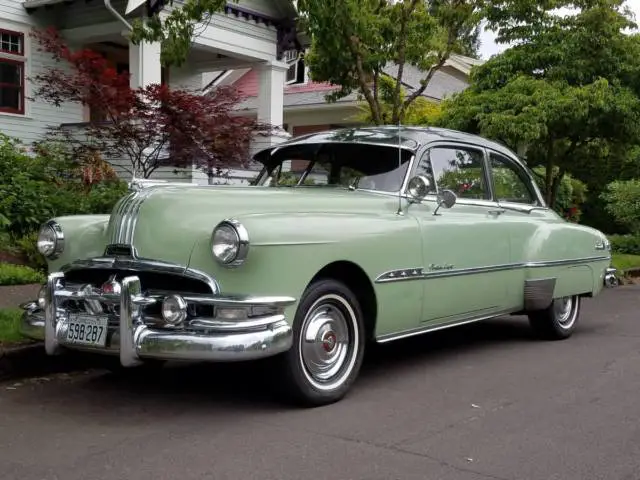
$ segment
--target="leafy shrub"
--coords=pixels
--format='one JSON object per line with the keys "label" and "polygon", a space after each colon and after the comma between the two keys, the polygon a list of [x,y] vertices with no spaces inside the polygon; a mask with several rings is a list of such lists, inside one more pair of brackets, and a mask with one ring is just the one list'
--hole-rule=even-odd
{"label": "leafy shrub", "polygon": [[[579,222],[581,215],[581,208],[587,198],[588,187],[581,181],[567,174],[565,174],[558,188],[555,203],[552,207],[558,214],[570,221],[575,222]],[[545,177],[545,167],[538,167],[533,169],[534,177],[539,188],[544,196],[546,192]]]}
{"label": "leafy shrub", "polygon": [[612,251],[615,253],[635,255],[640,255],[640,235],[628,234],[626,235],[608,235],[608,238],[611,243]]}
{"label": "leafy shrub", "polygon": [[605,210],[610,213],[617,222],[626,227],[633,233],[640,233],[640,179],[635,179],[626,181],[616,181],[609,183],[600,196],[605,203]]}
{"label": "leafy shrub", "polygon": [[17,239],[15,242],[17,248],[21,253],[27,265],[36,270],[46,272],[47,268],[47,263],[45,258],[37,249],[37,243],[38,231],[33,231]]}
{"label": "leafy shrub", "polygon": [[44,282],[45,277],[42,273],[24,265],[15,265],[7,263],[0,263],[0,285],[4,286],[11,285],[20,285],[38,283]]}
{"label": "leafy shrub", "polygon": [[56,216],[91,213],[109,213],[116,201],[126,192],[127,184],[111,175],[99,175],[97,180],[93,172],[104,170],[104,165],[96,166],[95,159],[73,159],[63,144],[43,143],[36,146],[34,154],[30,154],[15,140],[0,134],[0,222],[13,237],[21,238],[38,230],[40,225],[48,219]]}

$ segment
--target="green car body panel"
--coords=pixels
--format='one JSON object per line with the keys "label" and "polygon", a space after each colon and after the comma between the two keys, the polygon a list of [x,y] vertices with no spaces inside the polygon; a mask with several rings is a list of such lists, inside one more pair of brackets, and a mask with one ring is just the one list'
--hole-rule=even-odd
{"label": "green car body panel", "polygon": [[[247,360],[284,353],[296,347],[294,319],[307,311],[299,308],[316,279],[329,275],[354,293],[363,310],[365,334],[380,343],[502,315],[548,311],[558,298],[599,295],[610,274],[610,244],[599,230],[570,223],[545,206],[533,179],[515,155],[504,147],[472,135],[438,129],[376,127],[325,132],[300,137],[264,150],[254,157],[265,166],[254,186],[201,186],[186,184],[163,184],[134,189],[115,205],[110,215],[81,215],[54,218],[60,232],[54,248],[48,259],[49,279],[39,299],[24,306],[23,333],[33,338],[44,338],[48,354],[58,354],[61,346],[119,355],[122,366],[134,366],[151,359],[229,361]],[[460,172],[482,175],[478,183],[488,188],[480,197],[465,196],[466,182],[459,197],[417,171],[426,164],[433,167],[432,152],[442,145],[481,152],[481,167]],[[269,181],[278,180],[285,159],[312,158],[300,182],[320,160],[318,151],[336,159],[329,167],[329,179],[340,175],[342,165],[365,173],[362,179],[398,182],[396,190],[370,189],[354,184],[344,187],[338,182],[325,186],[270,186]],[[496,200],[490,151],[511,161],[533,198],[530,204]],[[213,252],[213,232],[226,220],[236,230],[236,251],[249,246],[236,265],[223,265]],[[316,337],[313,349],[331,347]],[[427,188],[419,196],[411,185]],[[402,178],[387,174],[405,169]],[[156,282],[160,287],[145,287],[145,281]],[[453,199],[448,205],[443,193],[450,193]],[[85,305],[78,313],[76,299]],[[437,192],[428,191],[436,183]]]}
{"label": "green car body panel", "polygon": [[[407,331],[425,325],[450,322],[474,314],[498,314],[523,309],[522,289],[526,279],[557,278],[554,297],[576,294],[598,294],[602,285],[602,273],[610,261],[593,248],[602,237],[599,232],[587,227],[567,223],[551,210],[534,211],[530,214],[508,213],[499,218],[481,215],[477,206],[457,205],[438,216],[432,215],[436,205],[434,200],[411,206],[402,198],[403,215],[398,215],[399,197],[338,189],[247,187],[163,187],[150,188],[140,209],[133,240],[138,257],[182,265],[208,273],[219,282],[222,292],[258,295],[288,295],[298,299],[317,273],[334,262],[347,262],[364,271],[375,292],[377,312],[375,336],[379,337]],[[75,260],[100,256],[112,241],[115,225],[109,225],[109,216],[73,216],[56,218],[65,231],[65,253],[49,265],[51,272]],[[245,264],[238,268],[224,268],[211,255],[211,233],[214,226],[226,218],[236,218],[248,229],[251,240],[251,249]],[[385,272],[406,268],[426,268],[430,266],[452,266],[439,277],[397,282],[376,283],[376,278]],[[536,266],[535,263],[595,257],[599,260],[578,265]],[[464,269],[502,266],[503,270],[476,274],[446,275]],[[287,307],[287,318],[293,318],[298,302]]]}

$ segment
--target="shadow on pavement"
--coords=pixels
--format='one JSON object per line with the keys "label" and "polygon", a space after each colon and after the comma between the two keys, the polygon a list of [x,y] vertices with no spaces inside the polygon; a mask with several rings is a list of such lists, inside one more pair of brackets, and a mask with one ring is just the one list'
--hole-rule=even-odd
{"label": "shadow on pavement", "polygon": [[[50,385],[43,394],[28,401],[47,403],[47,409],[61,409],[60,413],[80,417],[101,411],[113,413],[123,412],[122,421],[132,416],[153,417],[196,411],[206,416],[241,410],[258,411],[286,410],[290,408],[278,394],[276,377],[277,371],[270,360],[255,362],[223,364],[169,365],[158,371],[130,372],[124,376],[100,369],[82,374],[62,375],[59,385]],[[378,384],[390,375],[399,376],[408,373],[418,365],[431,365],[435,362],[455,362],[458,354],[481,350],[490,351],[497,348],[513,348],[514,344],[535,341],[525,317],[505,317],[432,333],[382,345],[372,345],[368,350],[359,380],[354,386],[354,390],[366,389],[367,385]]]}

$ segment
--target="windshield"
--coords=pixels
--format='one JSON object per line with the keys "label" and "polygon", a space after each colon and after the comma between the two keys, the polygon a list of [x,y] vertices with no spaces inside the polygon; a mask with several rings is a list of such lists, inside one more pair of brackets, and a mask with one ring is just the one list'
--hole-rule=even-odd
{"label": "windshield", "polygon": [[409,150],[377,145],[350,143],[327,144],[305,145],[303,149],[295,145],[274,151],[272,155],[258,159],[265,165],[253,185],[277,187],[339,187],[372,190],[386,192],[398,192],[402,187],[412,155]]}

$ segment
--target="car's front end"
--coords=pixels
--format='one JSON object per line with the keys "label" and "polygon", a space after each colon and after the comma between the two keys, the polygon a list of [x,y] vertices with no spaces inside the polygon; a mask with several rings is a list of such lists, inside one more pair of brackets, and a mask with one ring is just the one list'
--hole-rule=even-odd
{"label": "car's front end", "polygon": [[[147,359],[201,361],[235,361],[256,359],[278,354],[289,349],[292,343],[292,329],[285,316],[285,308],[295,303],[295,297],[252,295],[221,292],[218,280],[211,275],[182,263],[172,262],[169,254],[162,258],[141,258],[128,235],[136,229],[134,211],[140,208],[139,191],[126,197],[115,207],[112,216],[87,218],[87,223],[83,225],[80,217],[67,217],[43,225],[37,247],[49,261],[49,275],[36,300],[23,305],[22,334],[28,337],[44,341],[47,353],[55,354],[65,349],[83,350],[100,354],[119,355],[123,366],[133,366]],[[241,263],[248,247],[244,240],[243,225],[221,221],[212,234],[209,226],[211,255],[228,267]],[[186,237],[182,249],[187,252],[192,251],[195,233],[182,231]],[[122,244],[111,243],[119,234],[128,240]],[[167,251],[177,252],[178,248],[168,243]]]}

